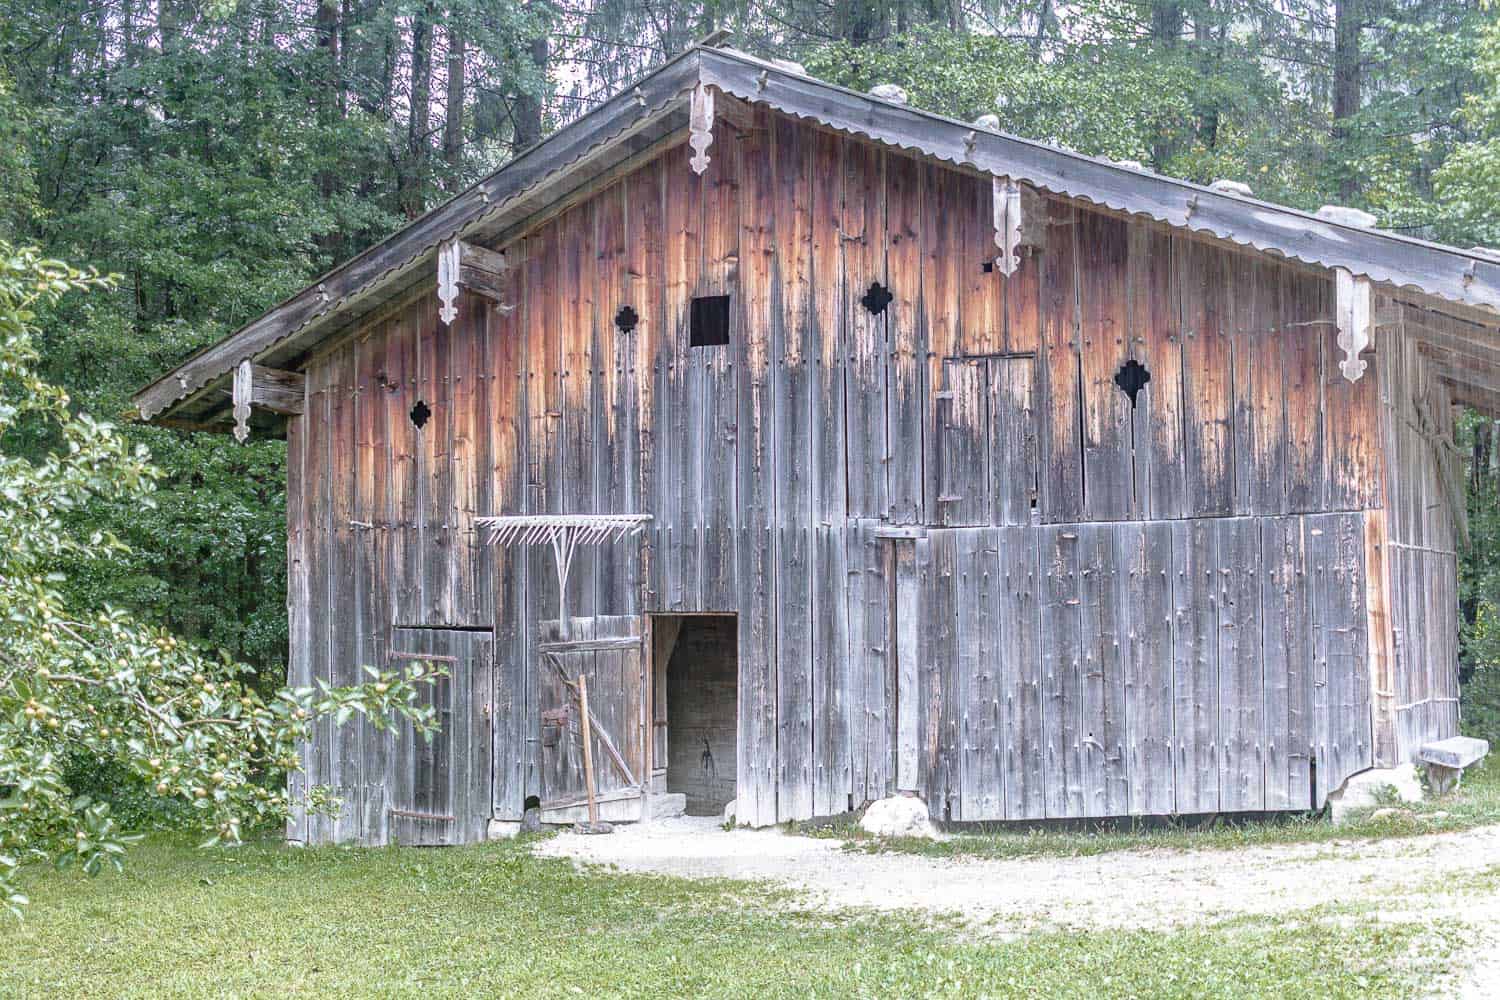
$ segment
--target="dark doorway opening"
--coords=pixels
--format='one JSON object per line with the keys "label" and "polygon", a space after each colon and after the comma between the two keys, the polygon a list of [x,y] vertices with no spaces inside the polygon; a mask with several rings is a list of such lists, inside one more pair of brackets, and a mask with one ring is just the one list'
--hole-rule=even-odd
{"label": "dark doorway opening", "polygon": [[719,815],[736,795],[738,675],[737,658],[737,623],[734,615],[685,615],[681,616],[653,616],[653,635],[657,637],[656,664],[660,674],[653,688],[658,700],[653,718],[657,733],[657,769],[665,767],[665,791],[684,795],[687,815]]}

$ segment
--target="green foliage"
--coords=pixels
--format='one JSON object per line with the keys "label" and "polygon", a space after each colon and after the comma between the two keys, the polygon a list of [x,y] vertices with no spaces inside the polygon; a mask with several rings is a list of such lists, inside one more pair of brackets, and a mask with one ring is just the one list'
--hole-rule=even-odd
{"label": "green foliage", "polygon": [[1191,70],[1179,59],[1166,57],[1154,62],[1125,47],[1083,45],[1050,62],[1038,60],[1032,45],[1000,37],[921,27],[883,45],[854,46],[844,41],[825,46],[808,58],[809,73],[863,91],[881,83],[897,83],[907,89],[912,105],[968,121],[990,112],[998,115],[1002,130],[1109,158],[1149,160],[1153,140],[1159,131],[1174,128],[1192,117]]}
{"label": "green foliage", "polygon": [[1500,654],[1500,610],[1497,606],[1496,594],[1492,591],[1477,604],[1475,621],[1462,630],[1470,666],[1461,684],[1461,728],[1465,734],[1488,740],[1493,747],[1500,748]]}
{"label": "green foliage", "polygon": [[[39,377],[33,336],[34,306],[73,292],[108,286],[109,281],[0,242],[0,631],[0,902],[17,915],[27,901],[13,880],[20,865],[39,861],[96,873],[107,864],[118,867],[132,837],[125,834],[109,801],[84,794],[74,782],[81,760],[97,766],[91,784],[113,770],[128,776],[127,791],[139,800],[143,785],[159,798],[175,801],[214,841],[237,840],[244,825],[277,819],[296,806],[279,787],[268,788],[266,778],[298,767],[297,746],[320,717],[341,724],[357,711],[383,729],[395,713],[425,731],[434,724],[433,710],[417,705],[417,686],[429,678],[420,662],[406,674],[365,669],[371,680],[363,685],[257,691],[252,670],[226,656],[212,657],[117,608],[87,611],[69,598],[64,564],[104,566],[128,549],[107,531],[80,532],[66,515],[99,500],[149,510],[157,474],[143,445],[133,445],[110,425],[73,412],[67,394]],[[10,450],[17,435],[56,443],[37,461]],[[311,806],[326,806],[326,792],[317,792]]]}
{"label": "green foliage", "polygon": [[1500,17],[1491,9],[1488,21],[1479,32],[1474,72],[1478,79],[1475,89],[1467,95],[1456,115],[1456,123],[1469,130],[1468,136],[1437,169],[1435,179],[1437,190],[1455,227],[1465,232],[1473,242],[1487,246],[1500,246]]}
{"label": "green foliage", "polygon": [[1461,728],[1468,734],[1485,738],[1500,747],[1500,564],[1492,555],[1500,549],[1500,480],[1496,476],[1496,426],[1491,419],[1469,411],[1455,423],[1455,442],[1466,457],[1465,474],[1468,526],[1468,544],[1460,548],[1458,569],[1459,587],[1461,664],[1460,709]]}

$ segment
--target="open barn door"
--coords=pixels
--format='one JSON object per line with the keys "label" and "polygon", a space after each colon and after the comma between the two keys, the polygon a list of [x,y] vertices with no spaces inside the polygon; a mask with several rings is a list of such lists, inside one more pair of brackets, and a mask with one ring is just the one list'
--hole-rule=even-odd
{"label": "open barn door", "polygon": [[583,818],[587,796],[582,719],[577,687],[579,676],[586,676],[595,785],[603,819],[612,820],[639,819],[644,789],[647,723],[644,694],[645,670],[643,620],[640,616],[600,616],[569,619],[565,630],[560,621],[540,622],[537,672],[541,714],[541,804],[543,822],[566,822]]}
{"label": "open barn door", "polygon": [[430,628],[396,628],[393,633],[390,661],[402,670],[422,661],[447,672],[432,684],[419,686],[418,699],[435,709],[439,728],[428,740],[414,733],[409,723],[400,724],[394,750],[393,772],[388,802],[390,841],[406,845],[447,845],[484,841],[490,812],[491,748],[489,729],[493,640],[491,631]]}

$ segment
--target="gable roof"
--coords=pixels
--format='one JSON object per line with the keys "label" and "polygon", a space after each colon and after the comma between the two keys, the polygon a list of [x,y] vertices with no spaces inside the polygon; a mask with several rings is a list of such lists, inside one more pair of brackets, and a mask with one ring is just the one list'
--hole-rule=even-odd
{"label": "gable roof", "polygon": [[[1500,362],[1500,255],[1462,250],[1375,229],[1358,227],[991,130],[830,84],[734,50],[696,46],[505,164],[478,183],[325,275],[302,291],[218,342],[201,350],[133,396],[141,419],[202,425],[224,414],[232,371],[244,359],[276,367],[296,367],[312,348],[346,331],[363,316],[432,276],[436,247],[453,238],[491,244],[519,231],[528,220],[598,176],[621,166],[687,126],[689,95],[699,83],[795,117],[967,168],[1028,183],[1037,188],[1313,265],[1344,268],[1406,298],[1414,329],[1431,322],[1465,343],[1473,339],[1481,360]],[[1459,365],[1449,365],[1441,377],[1468,393],[1464,401],[1488,409],[1491,395],[1500,403],[1500,374],[1493,385]]]}

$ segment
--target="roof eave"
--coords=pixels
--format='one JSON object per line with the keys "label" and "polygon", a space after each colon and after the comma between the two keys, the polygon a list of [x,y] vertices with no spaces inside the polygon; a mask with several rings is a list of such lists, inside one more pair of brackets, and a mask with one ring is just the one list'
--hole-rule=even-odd
{"label": "roof eave", "polygon": [[787,114],[961,166],[1025,182],[1053,194],[1084,201],[1322,267],[1342,267],[1378,283],[1415,290],[1494,313],[1500,303],[1500,260],[1385,232],[1333,223],[1303,212],[1238,196],[987,129],[829,84],[737,52],[708,49],[702,53],[703,81],[741,99],[767,103]]}
{"label": "roof eave", "polygon": [[133,397],[143,420],[195,416],[242,359],[291,358],[296,347],[333,334],[387,290],[410,286],[439,243],[456,237],[491,236],[549,199],[556,199],[576,172],[629,142],[637,131],[669,114],[700,81],[742,100],[765,103],[782,113],[976,171],[1023,181],[1057,196],[1076,199],[1319,267],[1341,267],[1389,288],[1409,289],[1486,317],[1495,316],[1500,299],[1500,260],[1377,230],[1359,228],[997,132],[839,87],[733,50],[694,47],[520,155],[477,184],[341,266],[242,329],[199,352]]}
{"label": "roof eave", "polygon": [[132,400],[141,420],[163,421],[221,386],[241,360],[261,361],[290,339],[336,323],[341,313],[407,277],[431,259],[436,245],[490,224],[508,210],[530,202],[530,193],[569,176],[580,163],[622,146],[641,129],[669,114],[699,80],[700,49],[692,49],[519,155],[464,192],[432,210],[388,238],[325,274],[311,285],[228,336],[194,353],[167,373],[133,395]]}

